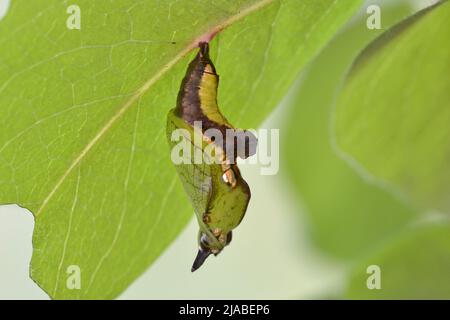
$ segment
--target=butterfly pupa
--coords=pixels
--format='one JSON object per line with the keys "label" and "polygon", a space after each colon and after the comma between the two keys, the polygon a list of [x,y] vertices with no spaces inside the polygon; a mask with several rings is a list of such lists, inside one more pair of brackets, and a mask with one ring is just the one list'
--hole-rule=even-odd
{"label": "butterfly pupa", "polygon": [[[209,56],[209,43],[199,43],[199,51],[188,67],[178,94],[176,107],[169,112],[167,118],[167,136],[171,150],[180,142],[172,140],[173,132],[181,128],[183,138],[187,141],[190,147],[189,155],[184,155],[190,160],[175,165],[178,174],[186,193],[189,197],[195,212],[199,226],[198,241],[199,249],[191,270],[196,271],[211,254],[217,255],[231,242],[232,232],[241,222],[246,212],[251,195],[249,186],[243,178],[236,163],[236,156],[244,159],[256,152],[257,138],[249,131],[234,128],[220,112],[217,102],[217,91],[219,80],[215,67]],[[210,134],[211,130],[221,134],[221,139],[216,139],[216,135]],[[195,157],[200,153],[202,157],[200,162],[195,161]],[[239,147],[239,142],[243,142],[243,148]],[[213,148],[214,152],[205,152]],[[231,131],[232,135],[226,136]]]}

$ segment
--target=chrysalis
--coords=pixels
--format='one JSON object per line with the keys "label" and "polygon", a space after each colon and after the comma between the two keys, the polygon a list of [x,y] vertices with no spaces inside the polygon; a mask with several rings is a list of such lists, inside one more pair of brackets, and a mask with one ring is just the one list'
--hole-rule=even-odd
{"label": "chrysalis", "polygon": [[251,196],[249,186],[242,177],[236,163],[236,157],[246,158],[256,152],[257,139],[250,131],[235,129],[220,112],[217,103],[217,90],[219,78],[215,68],[209,56],[209,48],[208,43],[199,43],[200,50],[189,66],[180,88],[176,107],[169,112],[167,119],[167,136],[172,152],[179,141],[174,140],[174,133],[176,129],[187,142],[190,151],[184,155],[186,161],[175,165],[185,190],[190,199],[195,211],[200,228],[198,238],[199,249],[191,270],[196,271],[211,254],[217,255],[229,244],[232,238],[232,230],[239,225],[245,214]]}

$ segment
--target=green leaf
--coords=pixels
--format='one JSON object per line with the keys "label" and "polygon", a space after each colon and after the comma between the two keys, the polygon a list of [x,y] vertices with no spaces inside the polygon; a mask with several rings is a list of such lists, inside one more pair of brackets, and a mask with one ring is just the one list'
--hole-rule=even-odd
{"label": "green leaf", "polygon": [[383,30],[369,30],[366,26],[366,7],[362,9],[358,18],[353,21],[333,39],[315,60],[305,70],[294,94],[288,104],[292,106],[287,123],[286,133],[282,137],[287,169],[286,175],[301,196],[310,222],[312,236],[316,244],[325,251],[341,258],[355,258],[397,232],[415,216],[416,212],[386,191],[368,183],[358,176],[336,153],[330,142],[329,133],[329,119],[335,93],[356,56],[377,36],[395,23],[403,19],[413,10],[406,2],[393,4],[388,0],[379,2],[382,9]]}
{"label": "green leaf", "polygon": [[[347,290],[347,297],[354,299],[450,299],[450,225],[447,221],[439,224],[430,223],[415,227],[402,234],[392,243],[357,265],[352,272],[349,286]],[[372,277],[373,271],[367,272],[367,268],[373,265],[378,266],[380,271],[380,289],[368,289],[367,283],[372,284]]]}
{"label": "green leaf", "polygon": [[[187,223],[193,212],[175,174],[164,133],[166,114],[175,104],[177,91],[190,57],[188,53],[195,48],[199,37],[227,28],[212,42],[213,57],[221,77],[219,103],[228,119],[238,127],[256,126],[273,109],[301,68],[330,38],[340,25],[348,19],[359,4],[360,0],[255,1],[134,1],[78,0],[77,4],[81,10],[81,30],[68,30],[66,24],[68,3],[57,0],[26,1],[16,0],[0,23],[0,57],[0,102],[3,114],[0,130],[0,203],[16,203],[29,209],[35,216],[31,277],[53,298],[114,298],[149,266],[173,240]],[[70,290],[66,285],[70,265],[80,266],[81,274],[81,289]]]}
{"label": "green leaf", "polygon": [[409,19],[373,43],[358,59],[354,65],[338,98],[335,115],[335,134],[338,147],[343,150],[349,160],[360,171],[408,199],[417,206],[446,211],[450,210],[450,172],[449,168],[450,148],[450,65],[449,54],[450,50],[448,22],[450,18],[450,3],[446,1]]}

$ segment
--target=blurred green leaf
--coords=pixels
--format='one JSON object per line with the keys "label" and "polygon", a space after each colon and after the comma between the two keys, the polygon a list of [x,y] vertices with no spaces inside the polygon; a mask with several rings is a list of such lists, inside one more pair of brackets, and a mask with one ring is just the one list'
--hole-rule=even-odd
{"label": "blurred green leaf", "polygon": [[[81,10],[81,30],[66,29],[67,3],[59,0],[15,0],[1,23],[0,102],[3,114],[0,130],[0,203],[16,203],[31,210],[35,215],[34,248],[31,269],[31,277],[53,298],[114,298],[147,268],[176,237],[192,215],[192,211],[171,164],[164,132],[167,111],[175,105],[178,88],[190,57],[186,55],[196,46],[196,39],[204,34],[229,26],[211,45],[221,79],[219,103],[230,120],[238,126],[255,126],[274,108],[304,64],[324,45],[360,4],[360,0],[334,1],[330,0],[280,1],[263,0],[219,1],[134,1],[78,0],[77,4]],[[67,271],[70,265],[80,266],[81,290],[69,290],[66,285]]]}
{"label": "blurred green leaf", "polygon": [[444,2],[412,17],[373,43],[357,60],[350,73],[343,89],[338,98],[335,117],[335,134],[338,147],[343,150],[359,170],[380,180],[395,192],[401,191],[414,205],[446,211],[450,210],[450,124],[450,30],[449,26],[450,12],[450,2]]}
{"label": "blurred green leaf", "polygon": [[[450,223],[430,223],[414,227],[400,235],[397,239],[369,258],[358,264],[351,274],[350,284],[347,291],[347,297],[354,299],[450,299]],[[373,273],[370,269],[367,273],[367,268],[373,265],[378,266],[380,271],[380,281],[381,289],[368,289],[367,280]],[[370,278],[369,284],[373,283]]]}
{"label": "blurred green leaf", "polygon": [[360,18],[354,21],[334,39],[306,69],[295,94],[288,103],[293,106],[283,138],[283,151],[286,155],[288,171],[285,172],[301,196],[307,211],[310,222],[312,235],[315,241],[321,248],[334,255],[343,258],[354,258],[374,246],[380,241],[394,234],[415,216],[416,212],[384,190],[368,183],[361,178],[341,158],[337,156],[330,143],[329,132],[329,122],[331,107],[335,93],[355,58],[363,48],[388,27],[403,19],[412,12],[412,8],[405,2],[378,1],[382,7],[383,30],[369,30],[366,26],[366,9],[362,9]]}

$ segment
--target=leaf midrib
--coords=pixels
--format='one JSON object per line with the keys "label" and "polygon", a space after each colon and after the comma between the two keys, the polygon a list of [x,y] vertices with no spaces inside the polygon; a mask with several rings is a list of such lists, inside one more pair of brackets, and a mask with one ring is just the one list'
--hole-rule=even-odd
{"label": "leaf midrib", "polygon": [[52,188],[35,214],[35,217],[39,216],[66,179],[78,165],[81,161],[97,143],[109,130],[131,107],[145,93],[160,79],[186,55],[192,50],[196,48],[201,41],[209,41],[219,32],[236,22],[244,18],[254,12],[274,2],[276,0],[262,0],[243,9],[236,14],[231,16],[227,19],[202,35],[196,38],[183,49],[172,59],[166,64],[152,77],[139,88],[123,105],[98,132],[89,142],[59,179],[53,188]]}

